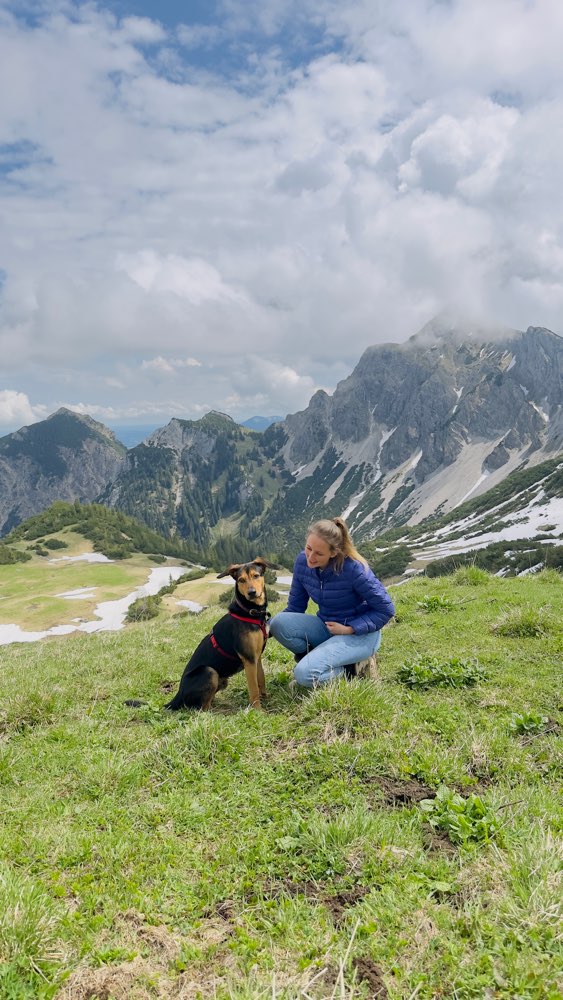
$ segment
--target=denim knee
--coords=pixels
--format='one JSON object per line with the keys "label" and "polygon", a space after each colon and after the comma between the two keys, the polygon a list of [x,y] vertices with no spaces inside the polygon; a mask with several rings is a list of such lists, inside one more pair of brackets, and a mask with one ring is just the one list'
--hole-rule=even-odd
{"label": "denim knee", "polygon": [[269,634],[274,638],[279,640],[280,635],[284,635],[283,622],[283,613],[278,613],[270,620],[269,625]]}

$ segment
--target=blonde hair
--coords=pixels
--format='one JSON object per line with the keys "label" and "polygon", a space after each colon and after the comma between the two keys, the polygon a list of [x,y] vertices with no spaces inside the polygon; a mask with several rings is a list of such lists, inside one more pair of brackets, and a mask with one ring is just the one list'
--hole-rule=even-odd
{"label": "blonde hair", "polygon": [[319,520],[308,527],[307,536],[311,534],[316,535],[328,544],[332,553],[331,557],[334,561],[334,567],[337,572],[341,571],[346,558],[352,558],[367,566],[367,561],[358,551],[354,545],[346,523],[341,517]]}

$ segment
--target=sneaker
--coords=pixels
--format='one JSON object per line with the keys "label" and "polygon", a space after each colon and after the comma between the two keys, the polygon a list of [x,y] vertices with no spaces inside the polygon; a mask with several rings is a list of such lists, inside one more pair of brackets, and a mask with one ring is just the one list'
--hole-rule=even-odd
{"label": "sneaker", "polygon": [[355,669],[355,674],[358,678],[375,680],[379,679],[376,657],[374,653],[372,656],[359,662],[354,665]]}

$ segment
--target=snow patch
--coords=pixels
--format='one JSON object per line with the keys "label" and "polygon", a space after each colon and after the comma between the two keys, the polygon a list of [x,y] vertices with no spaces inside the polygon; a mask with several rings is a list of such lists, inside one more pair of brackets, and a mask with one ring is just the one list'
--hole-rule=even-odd
{"label": "snow patch", "polygon": [[484,480],[488,478],[489,474],[490,473],[486,472],[481,475],[477,481],[465,495],[455,505],[456,507],[460,505],[471,496],[471,495],[481,484]]}
{"label": "snow patch", "polygon": [[195,613],[199,613],[204,610],[204,606],[196,602],[189,600],[177,600],[176,604],[180,606],[185,607],[189,610]]}
{"label": "snow patch", "polygon": [[161,567],[151,570],[147,583],[139,587],[129,595],[116,601],[101,602],[93,611],[98,620],[83,622],[78,626],[70,624],[59,625],[43,631],[27,632],[16,624],[0,625],[0,645],[6,645],[15,642],[34,642],[49,636],[65,635],[76,631],[89,633],[104,631],[117,631],[123,628],[128,608],[134,601],[145,596],[155,595],[164,586],[183,575],[185,568],[179,566]]}
{"label": "snow patch", "polygon": [[55,596],[71,600],[84,599],[92,599],[94,596],[94,592],[98,587],[85,587],[76,590],[65,592],[55,595]]}
{"label": "snow patch", "polygon": [[[416,552],[416,558],[426,562],[460,554],[468,551],[481,549],[494,542],[534,538],[540,531],[547,518],[549,523],[556,523],[558,532],[563,531],[563,498],[552,498],[546,503],[541,503],[544,494],[540,492],[528,505],[517,512],[518,522],[501,529],[477,534],[478,524],[473,524],[464,537],[444,542]],[[435,533],[452,532],[463,529],[465,523],[461,521],[455,525],[451,524]],[[558,544],[559,538],[544,538],[541,543],[547,545]]]}
{"label": "snow patch", "polygon": [[530,399],[529,403],[542,418],[547,424],[549,421],[549,415]]}
{"label": "snow patch", "polygon": [[101,553],[95,552],[86,552],[75,556],[64,556],[56,558],[52,558],[47,561],[50,563],[57,563],[65,561],[73,563],[75,562],[84,561],[90,563],[103,563],[114,562],[114,560],[108,559],[108,557]]}
{"label": "snow patch", "polygon": [[342,519],[347,520],[352,512],[356,509],[360,501],[367,491],[367,489],[365,489],[352,497],[349,504],[345,510],[342,514]]}

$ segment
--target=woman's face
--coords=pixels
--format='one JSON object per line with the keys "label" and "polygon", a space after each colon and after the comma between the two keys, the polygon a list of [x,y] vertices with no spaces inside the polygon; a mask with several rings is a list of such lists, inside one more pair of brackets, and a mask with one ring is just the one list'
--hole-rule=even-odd
{"label": "woman's face", "polygon": [[334,554],[329,544],[317,535],[313,534],[309,534],[306,540],[305,547],[305,552],[308,568],[325,568]]}

